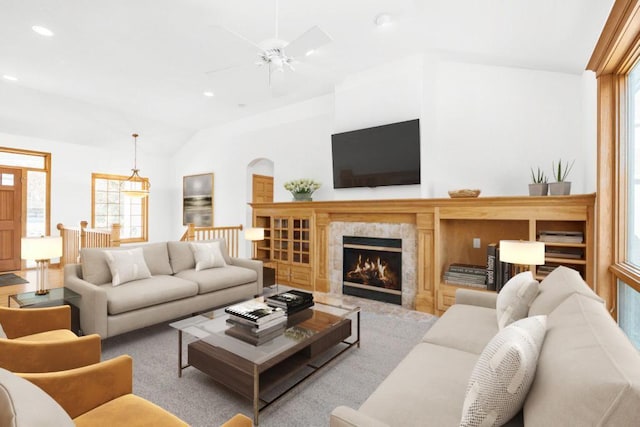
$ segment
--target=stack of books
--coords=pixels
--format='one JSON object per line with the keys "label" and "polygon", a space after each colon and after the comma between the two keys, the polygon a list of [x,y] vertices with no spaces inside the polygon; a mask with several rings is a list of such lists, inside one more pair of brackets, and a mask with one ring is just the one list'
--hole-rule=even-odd
{"label": "stack of books", "polygon": [[272,307],[263,302],[255,301],[249,301],[238,304],[226,308],[225,311],[229,316],[226,322],[232,326],[224,331],[226,334],[242,340],[254,345],[260,345],[282,335],[287,325],[287,317],[285,311],[280,308]]}
{"label": "stack of books", "polygon": [[266,302],[269,306],[282,309],[289,315],[293,314],[305,309],[312,307],[314,305],[313,294],[296,290],[291,290],[267,298]]}
{"label": "stack of books", "polygon": [[543,242],[558,243],[584,243],[584,233],[579,231],[554,231],[546,230],[544,231],[540,231],[538,239]]}
{"label": "stack of books", "polygon": [[444,279],[445,283],[450,284],[463,285],[482,288],[486,288],[486,268],[482,266],[468,264],[452,263],[444,274]]}

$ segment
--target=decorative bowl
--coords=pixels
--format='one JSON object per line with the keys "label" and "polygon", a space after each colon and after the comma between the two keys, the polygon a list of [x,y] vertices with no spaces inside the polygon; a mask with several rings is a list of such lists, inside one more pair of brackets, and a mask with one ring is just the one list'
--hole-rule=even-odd
{"label": "decorative bowl", "polygon": [[478,197],[482,190],[478,189],[461,189],[459,190],[452,190],[448,191],[448,193],[451,198],[473,198]]}

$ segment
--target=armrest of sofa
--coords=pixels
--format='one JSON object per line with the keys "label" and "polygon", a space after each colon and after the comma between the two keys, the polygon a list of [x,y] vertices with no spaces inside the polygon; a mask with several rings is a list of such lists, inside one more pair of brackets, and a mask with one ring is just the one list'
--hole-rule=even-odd
{"label": "armrest of sofa", "polygon": [[15,308],[0,307],[0,323],[6,334],[11,339],[57,329],[63,329],[70,330],[71,324],[71,311],[70,307],[66,305],[61,306],[37,308],[26,310]]}
{"label": "armrest of sofa", "polygon": [[263,262],[259,260],[255,260],[249,259],[232,257],[231,260],[233,265],[237,266],[251,269],[257,272],[257,282],[258,284],[257,295],[261,294],[263,290]]}
{"label": "armrest of sofa", "polygon": [[366,414],[345,406],[339,406],[332,411],[330,419],[330,427],[352,427],[356,426],[377,427],[389,427],[387,424],[371,417]]}
{"label": "armrest of sofa", "polygon": [[41,341],[11,340],[0,339],[0,367],[13,372],[31,373],[61,371],[89,365],[100,362],[101,356],[101,340],[98,334],[62,340]]}
{"label": "armrest of sofa", "polygon": [[127,355],[122,355],[113,359],[87,366],[70,370],[46,373],[18,374],[41,388],[62,406],[71,417],[75,418],[95,408],[120,396],[132,393],[132,358]]}
{"label": "armrest of sofa", "polygon": [[480,291],[468,289],[459,288],[456,289],[455,302],[457,304],[462,304],[471,305],[495,309],[496,307],[497,293],[493,292]]}
{"label": "armrest of sofa", "polygon": [[99,287],[82,279],[82,272],[80,264],[69,264],[64,266],[64,286],[72,290],[81,295],[81,297],[76,304],[80,312],[80,325],[83,333],[88,334],[98,334],[103,338],[108,336],[107,323],[107,296],[105,291]]}

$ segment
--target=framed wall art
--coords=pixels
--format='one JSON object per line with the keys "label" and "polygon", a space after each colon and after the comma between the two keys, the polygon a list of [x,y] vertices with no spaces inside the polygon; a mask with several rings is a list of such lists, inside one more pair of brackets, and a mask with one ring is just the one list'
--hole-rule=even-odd
{"label": "framed wall art", "polygon": [[185,176],[183,178],[183,226],[189,223],[193,223],[196,227],[212,227],[214,223],[213,220],[213,199],[214,177],[213,173]]}

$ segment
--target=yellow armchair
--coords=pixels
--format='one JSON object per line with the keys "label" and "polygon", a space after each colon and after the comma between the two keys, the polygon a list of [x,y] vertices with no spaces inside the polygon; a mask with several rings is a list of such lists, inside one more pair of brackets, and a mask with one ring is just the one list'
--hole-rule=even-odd
{"label": "yellow armchair", "polygon": [[96,334],[80,337],[76,336],[70,329],[71,320],[71,311],[68,305],[54,307],[26,309],[0,307],[0,324],[8,338],[0,338],[0,367],[13,372],[46,372],[67,370],[100,362],[101,352],[101,341],[100,336]]}
{"label": "yellow armchair", "polygon": [[18,374],[43,390],[57,402],[73,420],[77,426],[111,425],[116,426],[186,426],[187,424],[169,412],[142,398],[132,394],[132,358],[126,354],[104,362],[61,372]]}

